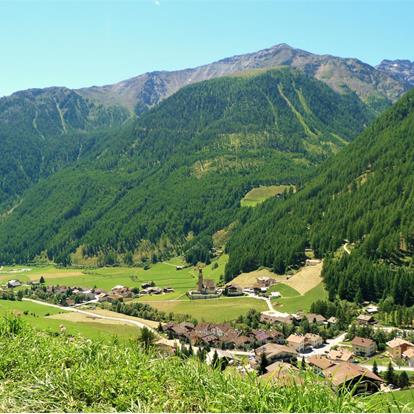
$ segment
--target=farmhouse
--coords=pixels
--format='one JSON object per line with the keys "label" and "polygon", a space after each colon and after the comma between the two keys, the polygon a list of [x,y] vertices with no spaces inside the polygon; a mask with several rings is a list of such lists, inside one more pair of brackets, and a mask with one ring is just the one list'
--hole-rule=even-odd
{"label": "farmhouse", "polygon": [[372,315],[368,315],[362,314],[358,316],[356,320],[358,324],[363,325],[371,325],[376,323],[376,321]]}
{"label": "farmhouse", "polygon": [[305,341],[306,345],[315,348],[321,346],[323,343],[323,338],[316,334],[308,333],[306,334],[305,335]]}
{"label": "farmhouse", "polygon": [[405,361],[407,361],[409,367],[414,368],[414,348],[410,348],[403,352],[402,356]]}
{"label": "farmhouse", "polygon": [[387,343],[387,351],[392,358],[394,359],[398,359],[402,358],[402,354],[411,348],[414,348],[414,344],[410,342],[400,338],[394,338],[394,339],[388,342]]}
{"label": "farmhouse", "polygon": [[352,346],[354,354],[368,357],[376,353],[377,347],[376,342],[368,338],[356,337],[352,340]]}
{"label": "farmhouse", "polygon": [[251,337],[255,344],[255,345],[259,346],[262,345],[266,343],[272,343],[270,342],[282,344],[284,343],[284,336],[281,332],[272,330],[267,331],[265,330],[253,330],[250,334]]}
{"label": "farmhouse", "polygon": [[304,335],[299,335],[293,334],[288,337],[287,340],[288,345],[295,349],[298,352],[303,352],[307,349],[313,347],[317,347],[323,344],[323,339],[319,335],[308,333]]}
{"label": "farmhouse", "polygon": [[299,369],[288,363],[279,361],[273,363],[266,368],[266,373],[260,377],[260,379],[277,383],[278,386],[303,385],[303,378],[299,374]]}
{"label": "farmhouse", "polygon": [[224,293],[227,296],[241,296],[245,293],[243,293],[243,289],[239,286],[230,284],[225,288]]}
{"label": "farmhouse", "polygon": [[260,360],[259,359],[263,353],[271,364],[272,363],[278,361],[290,361],[297,357],[297,352],[293,349],[287,346],[272,343],[268,343],[256,349],[255,350],[256,360]]}
{"label": "farmhouse", "polygon": [[287,339],[287,344],[297,352],[301,352],[305,351],[306,347],[306,342],[305,337],[301,335],[291,334]]}
{"label": "farmhouse", "polygon": [[321,375],[325,369],[329,368],[337,364],[324,356],[319,355],[315,355],[308,358],[307,362],[313,369],[316,373]]}
{"label": "farmhouse", "polygon": [[272,311],[263,311],[262,313],[261,311],[260,321],[263,322],[272,324],[274,323],[278,323],[293,324],[294,320],[293,316],[287,313],[284,313]]}
{"label": "farmhouse", "polygon": [[21,286],[22,283],[18,280],[11,280],[7,282],[7,287],[9,288],[13,288]]}
{"label": "farmhouse", "polygon": [[318,325],[322,325],[323,324],[327,321],[325,317],[319,314],[318,314],[308,313],[310,314],[306,314],[305,316],[310,324],[315,323]]}
{"label": "farmhouse", "polygon": [[323,374],[326,378],[330,379],[334,387],[338,390],[345,388],[350,389],[356,387],[356,393],[372,393],[379,390],[383,380],[375,374],[369,370],[355,364],[344,362],[342,362],[323,370]]}
{"label": "farmhouse", "polygon": [[330,350],[328,354],[327,355],[328,358],[334,361],[351,362],[352,362],[354,354],[351,352],[347,350]]}

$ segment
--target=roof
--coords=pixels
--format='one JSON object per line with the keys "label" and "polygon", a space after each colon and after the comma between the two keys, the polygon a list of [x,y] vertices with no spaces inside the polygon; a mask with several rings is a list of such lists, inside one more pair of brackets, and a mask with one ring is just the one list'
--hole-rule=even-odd
{"label": "roof", "polygon": [[299,371],[298,369],[290,364],[282,362],[276,362],[273,364],[269,365],[266,369],[268,372],[260,377],[262,379],[266,381],[270,381],[279,383],[281,385],[302,385],[304,381],[302,377],[298,375]]}
{"label": "roof", "polygon": [[366,347],[372,346],[375,342],[369,338],[355,337],[352,341],[352,345]]}
{"label": "roof", "polygon": [[327,319],[323,316],[319,314],[316,314],[310,313],[305,315],[309,322],[312,323],[314,322],[312,321],[321,322],[325,322],[326,320]]}
{"label": "roof", "polygon": [[349,351],[345,350],[330,350],[330,351],[327,355],[327,357],[333,360],[340,360],[346,362],[350,361],[352,359],[353,355],[353,353]]}
{"label": "roof", "polygon": [[374,320],[373,316],[372,315],[368,315],[362,314],[357,317],[357,320],[364,321],[369,321]]}
{"label": "roof", "polygon": [[335,317],[333,316],[329,318],[328,321],[329,323],[333,323],[334,324],[338,322],[338,319]]}
{"label": "roof", "polygon": [[294,334],[292,334],[287,338],[287,342],[299,343],[299,344],[305,341],[305,337],[303,336],[298,335]]}
{"label": "roof", "polygon": [[403,357],[407,358],[412,359],[414,358],[414,348],[411,348],[407,349],[403,354],[402,353]]}
{"label": "roof", "polygon": [[392,348],[396,348],[401,346],[403,345],[407,345],[414,346],[412,343],[406,340],[399,338],[394,338],[394,339],[386,343],[388,347]]}
{"label": "roof", "polygon": [[249,337],[245,336],[241,335],[243,336],[241,336],[234,338],[234,341],[235,345],[243,345],[251,342],[251,339]]}
{"label": "roof", "polygon": [[322,340],[323,340],[321,336],[316,334],[310,333],[306,333],[305,335],[305,339]]}
{"label": "roof", "polygon": [[216,286],[216,282],[215,284],[214,280],[209,279],[205,279],[203,283],[206,288],[215,288]]}
{"label": "roof", "polygon": [[287,353],[293,355],[297,355],[297,352],[293,349],[285,345],[281,345],[273,343],[268,343],[256,349],[255,350],[256,355],[259,355],[263,353],[267,356],[269,357],[276,356],[280,354]]}
{"label": "roof", "polygon": [[319,368],[322,370],[324,370],[334,365],[336,365],[335,363],[324,356],[318,355],[314,355],[309,358],[307,362],[311,365]]}
{"label": "roof", "polygon": [[253,330],[252,333],[256,339],[256,340],[261,341],[269,339],[271,339],[279,337],[283,337],[283,335],[281,332],[272,330],[268,330],[268,331],[258,329],[260,330]]}
{"label": "roof", "polygon": [[335,386],[340,386],[353,379],[360,377],[374,381],[379,382],[383,382],[383,380],[371,371],[358,365],[347,362],[342,362],[323,370],[325,377],[330,378],[332,382]]}

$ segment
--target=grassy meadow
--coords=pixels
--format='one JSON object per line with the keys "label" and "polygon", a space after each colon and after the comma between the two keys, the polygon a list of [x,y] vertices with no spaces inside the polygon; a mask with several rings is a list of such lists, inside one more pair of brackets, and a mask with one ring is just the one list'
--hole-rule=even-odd
{"label": "grassy meadow", "polygon": [[[132,267],[111,267],[82,269],[72,268],[58,268],[52,265],[34,267],[26,266],[30,271],[19,272],[23,267],[9,267],[0,269],[0,283],[12,279],[18,279],[23,282],[37,280],[43,276],[47,285],[57,285],[87,287],[97,287],[109,290],[116,285],[122,285],[130,287],[140,287],[142,283],[152,281],[159,287],[172,287],[175,291],[171,293],[159,295],[146,295],[136,300],[140,302],[147,303],[159,310],[181,314],[188,314],[200,321],[204,320],[214,322],[219,322],[231,320],[253,308],[259,311],[267,310],[267,304],[263,301],[247,297],[225,298],[202,300],[190,300],[186,295],[187,291],[195,288],[199,271],[193,267],[176,270],[176,265],[182,265],[183,261],[179,258],[174,258],[165,262],[153,264],[148,270]],[[313,301],[327,297],[323,285],[319,284],[302,295],[295,289],[287,284],[291,282],[280,277],[281,281],[270,289],[281,292],[282,297],[272,300],[276,309],[287,312],[307,311]],[[112,324],[104,324],[93,321],[76,321],[71,317],[67,317],[64,321],[66,328],[80,333],[85,332],[90,336],[99,335],[103,332],[107,334],[115,334],[127,337],[135,334],[134,328],[130,326],[119,326]],[[204,277],[219,283],[229,256],[223,254],[209,265],[203,268]],[[61,320],[38,316],[32,320],[33,325],[58,330]],[[260,273],[252,272],[251,276],[254,280]],[[45,311],[42,313],[53,313]]]}
{"label": "grassy meadow", "polygon": [[70,312],[66,312],[50,306],[38,304],[26,301],[18,301],[0,300],[0,317],[6,315],[14,314],[19,315],[24,322],[37,329],[53,332],[60,332],[63,324],[68,335],[81,335],[93,339],[109,339],[115,336],[125,340],[137,338],[139,329],[131,325],[102,320],[98,321],[85,317],[80,319],[77,314]]}
{"label": "grassy meadow", "polygon": [[286,297],[278,298],[273,301],[273,305],[275,309],[284,312],[294,313],[300,311],[308,312],[312,303],[318,300],[322,300],[327,298],[327,293],[322,283],[321,283],[303,295]]}
{"label": "grassy meadow", "polygon": [[247,313],[248,310],[253,308],[259,311],[263,311],[269,309],[264,301],[246,297],[238,297],[232,298],[222,297],[217,299],[195,300],[186,299],[180,300],[156,300],[156,299],[149,301],[140,299],[140,302],[144,302],[149,304],[160,311],[177,313],[178,314],[188,314],[200,321],[219,322],[229,321],[236,318],[241,315]]}
{"label": "grassy meadow", "polygon": [[290,188],[294,188],[293,186],[285,185],[272,185],[270,186],[262,186],[254,188],[247,193],[245,195],[242,199],[240,203],[242,207],[254,207],[263,202],[267,199],[283,193],[286,190]]}

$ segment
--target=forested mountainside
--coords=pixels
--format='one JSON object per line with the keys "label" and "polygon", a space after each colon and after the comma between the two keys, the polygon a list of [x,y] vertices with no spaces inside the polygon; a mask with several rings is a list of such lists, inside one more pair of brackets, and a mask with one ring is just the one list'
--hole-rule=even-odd
{"label": "forested mountainside", "polygon": [[121,105],[138,114],[142,113],[183,87],[192,83],[237,73],[258,69],[269,69],[279,67],[288,67],[298,69],[313,77],[324,82],[336,91],[342,93],[354,92],[365,102],[377,111],[381,111],[395,101],[412,86],[404,78],[398,79],[385,71],[381,71],[355,58],[342,58],[329,55],[319,55],[291,47],[285,44],[280,44],[260,51],[226,58],[216,62],[195,68],[173,71],[159,71],[148,73],[111,85],[90,87],[77,90],[79,94],[107,105]]}
{"label": "forested mountainside", "polygon": [[88,101],[75,92],[65,88],[49,88],[23,91],[0,99],[0,145],[1,149],[0,168],[0,206],[4,206],[7,202],[12,200],[40,178],[50,174],[82,156],[95,140],[96,136],[87,137],[86,132],[121,125],[129,115],[127,111],[120,107],[104,107]]}
{"label": "forested mountainside", "polygon": [[[342,298],[350,300],[380,300],[390,295],[397,304],[414,305],[414,214],[414,91],[411,91],[363,132],[353,143],[321,166],[315,178],[300,191],[281,204],[270,201],[246,216],[228,245],[230,260],[226,270],[226,276],[228,280],[241,271],[253,270],[261,265],[272,267],[276,272],[283,272],[291,265],[295,266],[305,260],[304,249],[312,247],[318,257],[325,257],[324,276],[327,287],[332,298],[337,294]],[[333,254],[347,241],[355,244],[351,253]]]}
{"label": "forested mountainside", "polygon": [[249,189],[260,184],[281,183],[299,184],[315,165],[342,147],[369,123],[373,115],[355,94],[340,95],[323,83],[296,71],[281,69],[250,76],[221,78],[188,86],[109,138],[112,145],[101,145],[101,150],[48,178],[25,193],[22,202],[0,222],[0,262],[26,262],[43,251],[58,262],[69,263],[69,254],[81,246],[84,254],[89,256],[133,253],[145,242],[157,246],[158,252],[191,250],[198,259],[206,259],[213,233],[231,223],[240,207],[240,200]]}

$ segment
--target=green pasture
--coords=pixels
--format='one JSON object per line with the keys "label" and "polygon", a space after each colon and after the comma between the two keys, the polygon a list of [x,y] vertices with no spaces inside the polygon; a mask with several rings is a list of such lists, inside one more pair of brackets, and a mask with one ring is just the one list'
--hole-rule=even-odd
{"label": "green pasture", "polygon": [[268,309],[264,301],[251,298],[240,297],[230,298],[221,297],[217,299],[191,300],[190,299],[165,301],[162,300],[144,301],[159,310],[166,312],[171,312],[179,314],[188,314],[200,321],[219,322],[229,321],[235,319],[239,316],[245,314],[248,310],[253,308],[259,311],[263,311]]}
{"label": "green pasture", "polygon": [[59,332],[62,324],[66,329],[66,334],[71,335],[81,335],[93,339],[109,340],[116,336],[123,340],[133,339],[138,336],[138,328],[132,326],[124,325],[106,324],[94,322],[77,322],[48,318],[49,315],[54,315],[67,312],[50,306],[33,303],[26,301],[18,301],[0,300],[0,316],[13,313],[18,315],[31,326],[40,330],[45,330],[53,332]]}
{"label": "green pasture", "polygon": [[[327,298],[327,293],[322,283],[321,283],[303,295],[288,297],[278,298],[273,301],[273,305],[275,309],[282,312],[295,313],[300,311],[308,312],[312,303],[318,300],[322,300]],[[289,288],[293,290],[295,289]]]}
{"label": "green pasture", "polygon": [[254,207],[263,202],[267,199],[275,196],[282,193],[292,187],[288,185],[273,185],[269,186],[262,186],[254,188],[247,193],[242,199],[240,203],[242,207]]}
{"label": "green pasture", "polygon": [[[293,297],[298,296],[300,296],[300,293],[295,289],[289,286],[282,283],[277,283],[269,288],[268,290],[269,294],[271,292],[276,292],[274,291],[280,292],[283,298]],[[273,300],[280,300],[280,298],[276,298]]]}

